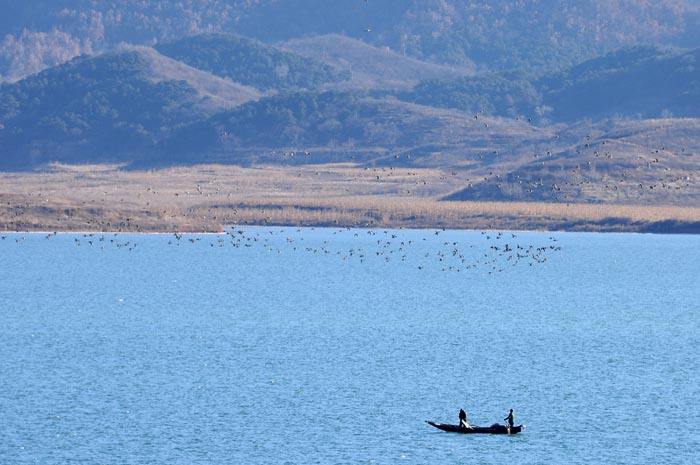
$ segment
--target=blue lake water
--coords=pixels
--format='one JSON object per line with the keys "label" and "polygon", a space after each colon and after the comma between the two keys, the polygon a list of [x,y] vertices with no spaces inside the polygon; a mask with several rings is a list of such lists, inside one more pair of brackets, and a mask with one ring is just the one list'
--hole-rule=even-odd
{"label": "blue lake water", "polygon": [[[700,237],[613,234],[489,233],[454,231],[386,231],[274,228],[249,228],[223,236],[121,235],[69,235],[13,234],[0,241],[0,458],[1,464],[351,464],[440,463],[517,464],[699,464],[697,420],[700,416]],[[444,434],[423,422],[427,420],[456,423],[459,407],[466,409],[472,423],[486,425],[502,420],[511,406],[526,430],[516,437]]]}

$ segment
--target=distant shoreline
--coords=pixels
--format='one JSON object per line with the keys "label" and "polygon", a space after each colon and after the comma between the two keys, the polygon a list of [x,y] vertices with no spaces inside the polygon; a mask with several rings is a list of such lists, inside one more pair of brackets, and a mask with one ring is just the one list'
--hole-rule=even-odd
{"label": "distant shoreline", "polygon": [[88,233],[222,233],[227,225],[301,227],[484,230],[647,233],[660,234],[700,234],[700,206],[654,205],[528,201],[443,200],[449,193],[458,191],[465,183],[460,176],[434,169],[418,168],[372,170],[345,165],[321,165],[298,167],[248,167],[203,165],[195,167],[165,169],[153,171],[126,171],[104,166],[67,167],[53,171],[26,173],[0,173],[0,231],[51,233],[55,232]]}
{"label": "distant shoreline", "polygon": [[314,223],[306,222],[298,223],[250,222],[243,224],[229,224],[221,225],[221,229],[213,230],[196,229],[148,230],[125,229],[117,230],[87,229],[28,229],[16,230],[0,229],[0,234],[31,234],[42,235],[65,234],[85,235],[90,234],[100,234],[104,235],[115,234],[155,235],[190,234],[205,235],[223,235],[227,230],[239,228],[254,227],[340,229],[350,229],[377,230],[381,229],[404,230],[441,230],[464,231],[496,231],[546,233],[550,232],[616,234],[692,235],[700,234],[700,221],[692,222],[681,222],[670,224],[666,221],[643,224],[627,224],[618,222],[608,225],[597,223],[584,223],[572,221],[576,226],[569,228],[558,228],[543,226],[538,228],[522,229],[515,225],[510,227],[494,218],[499,227],[471,227],[462,225],[454,226],[443,223],[436,225],[425,224],[413,225],[404,223],[400,225],[383,224],[379,225],[361,224],[345,224],[324,222]]}

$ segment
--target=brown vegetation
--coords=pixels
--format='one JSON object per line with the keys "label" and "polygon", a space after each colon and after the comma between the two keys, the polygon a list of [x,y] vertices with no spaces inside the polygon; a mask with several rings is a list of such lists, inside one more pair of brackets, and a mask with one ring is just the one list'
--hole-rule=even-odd
{"label": "brown vegetation", "polygon": [[125,171],[113,166],[57,166],[51,171],[40,173],[0,173],[0,230],[37,231],[221,231],[227,224],[313,225],[377,227],[615,231],[700,232],[700,208],[696,207],[566,203],[441,201],[444,196],[459,189],[464,181],[459,173],[434,169],[401,168],[359,168],[347,165],[288,167],[271,166],[252,168],[212,165],[151,171]]}

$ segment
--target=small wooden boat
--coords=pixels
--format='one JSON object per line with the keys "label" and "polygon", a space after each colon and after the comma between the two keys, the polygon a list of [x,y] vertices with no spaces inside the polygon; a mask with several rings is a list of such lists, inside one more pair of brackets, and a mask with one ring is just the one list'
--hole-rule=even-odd
{"label": "small wooden boat", "polygon": [[472,426],[468,428],[461,427],[460,425],[444,424],[427,421],[425,422],[430,425],[443,431],[465,434],[516,434],[521,432],[524,427],[523,425],[515,425],[509,429],[507,426],[496,423],[490,426],[485,427],[483,426]]}

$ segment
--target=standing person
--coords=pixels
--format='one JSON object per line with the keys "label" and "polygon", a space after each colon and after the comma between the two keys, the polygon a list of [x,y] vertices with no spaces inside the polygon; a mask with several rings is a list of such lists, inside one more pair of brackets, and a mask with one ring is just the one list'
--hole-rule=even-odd
{"label": "standing person", "polygon": [[504,420],[507,421],[508,427],[510,428],[514,426],[514,416],[513,409],[511,408],[508,415]]}
{"label": "standing person", "polygon": [[467,416],[466,412],[462,409],[460,409],[459,414],[459,424],[461,428],[469,428],[470,426],[467,420]]}

